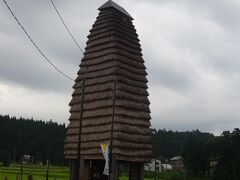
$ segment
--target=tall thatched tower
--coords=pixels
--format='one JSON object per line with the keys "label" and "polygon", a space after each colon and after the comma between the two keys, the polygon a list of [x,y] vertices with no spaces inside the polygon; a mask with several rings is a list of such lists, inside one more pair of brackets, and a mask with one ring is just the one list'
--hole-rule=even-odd
{"label": "tall thatched tower", "polygon": [[64,150],[66,159],[70,159],[71,169],[71,180],[86,179],[107,179],[107,176],[102,175],[102,171],[104,167],[104,159],[100,145],[102,143],[109,143],[111,155],[110,162],[110,176],[112,180],[116,180],[118,175],[120,164],[124,163],[129,165],[129,179],[143,179],[143,162],[150,160],[152,152],[150,124],[150,113],[147,86],[146,72],[137,33],[132,23],[133,18],[121,7],[112,1],[108,1],[99,8],[100,12],[89,34],[85,53],[80,65],[80,69],[74,86],[74,90],[70,104],[71,107],[70,112],[71,114],[66,137]]}

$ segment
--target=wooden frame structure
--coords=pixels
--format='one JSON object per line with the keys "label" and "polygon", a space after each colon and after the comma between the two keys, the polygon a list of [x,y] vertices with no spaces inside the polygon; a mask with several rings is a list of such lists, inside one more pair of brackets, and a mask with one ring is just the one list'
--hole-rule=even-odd
{"label": "wooden frame structure", "polygon": [[70,180],[77,180],[108,179],[108,177],[101,174],[103,167],[103,157],[99,143],[106,143],[110,144],[110,180],[117,180],[119,164],[123,162],[129,162],[129,180],[139,180],[143,179],[143,163],[151,159],[152,152],[150,122],[151,121],[147,88],[146,70],[137,33],[132,23],[133,18],[129,15],[127,11],[112,1],[108,1],[99,8],[100,12],[90,31],[84,55],[81,62],[77,77],[75,81],[74,90],[70,104],[71,108],[68,128],[66,136],[64,149],[65,157],[70,160],[71,174]]}

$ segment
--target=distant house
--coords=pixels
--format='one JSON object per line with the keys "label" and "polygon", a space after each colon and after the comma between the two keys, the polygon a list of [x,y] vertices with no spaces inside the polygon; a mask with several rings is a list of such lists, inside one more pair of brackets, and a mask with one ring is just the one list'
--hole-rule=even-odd
{"label": "distant house", "polygon": [[184,169],[184,165],[182,156],[176,156],[172,158],[169,160],[169,162],[172,166],[173,169],[178,170],[183,170]]}
{"label": "distant house", "polygon": [[162,164],[161,166],[163,171],[173,170],[173,168],[171,164]]}
{"label": "distant house", "polygon": [[210,174],[213,175],[216,167],[218,163],[218,161],[212,159],[210,162]]}
{"label": "distant house", "polygon": [[27,154],[23,156],[23,164],[27,164],[32,162],[32,157],[29,155]]}
{"label": "distant house", "polygon": [[147,171],[155,171],[155,167],[157,172],[158,170],[160,173],[162,169],[161,166],[161,161],[157,159],[153,159],[149,162],[144,164],[144,170]]}

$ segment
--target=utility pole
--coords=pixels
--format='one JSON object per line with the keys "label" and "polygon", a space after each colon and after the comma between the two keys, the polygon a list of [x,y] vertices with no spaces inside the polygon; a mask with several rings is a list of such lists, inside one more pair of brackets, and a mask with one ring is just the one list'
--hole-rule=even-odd
{"label": "utility pole", "polygon": [[166,180],[167,180],[167,167],[168,159],[166,159],[165,162],[166,163],[165,176]]}
{"label": "utility pole", "polygon": [[14,150],[13,161],[14,165],[15,163],[15,159],[16,151],[16,147]]}
{"label": "utility pole", "polygon": [[184,180],[187,180],[187,167],[188,166],[184,165]]}

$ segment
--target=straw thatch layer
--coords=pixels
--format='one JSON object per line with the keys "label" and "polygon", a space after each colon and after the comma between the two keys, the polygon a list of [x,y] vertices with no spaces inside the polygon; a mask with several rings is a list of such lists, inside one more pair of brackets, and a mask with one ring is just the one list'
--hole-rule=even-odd
{"label": "straw thatch layer", "polygon": [[84,66],[79,70],[78,74],[89,73],[89,72],[93,72],[106,69],[112,67],[119,67],[124,70],[129,71],[127,72],[133,73],[137,75],[145,75],[143,76],[147,75],[147,73],[141,69],[139,69],[133,66],[125,65],[127,64],[120,62],[122,61],[112,61],[112,59],[111,59],[108,61],[104,62],[100,64],[97,65],[99,66]]}
{"label": "straw thatch layer", "polygon": [[[112,75],[110,75],[108,76],[93,79],[89,79],[85,84],[85,94],[90,94],[98,92],[102,92],[112,90],[113,86],[113,81],[114,79],[117,80],[118,84],[117,86],[117,90],[122,90],[120,91],[127,92],[133,94],[135,94],[141,96],[148,96],[148,93],[146,89],[147,87],[142,88],[140,83],[135,86],[134,86],[129,82],[133,82],[130,80],[131,81],[126,81],[129,80],[120,76]],[[74,96],[76,95],[80,95],[82,90],[80,84],[75,84],[74,89],[75,87],[75,89],[72,95]],[[123,81],[126,80],[125,82]]]}
{"label": "straw thatch layer", "polygon": [[[98,58],[92,59],[87,61],[83,59],[81,65],[80,63],[80,67],[85,67],[93,65],[98,65],[105,62],[114,61],[118,61],[124,63],[129,66],[131,66],[128,68],[132,68],[145,69],[145,68],[144,64],[140,63],[137,61],[135,61],[127,57],[123,56],[120,54],[105,54],[107,55]],[[144,70],[143,72],[145,72]]]}
{"label": "straw thatch layer", "polygon": [[[130,118],[126,116],[122,115],[115,115],[114,117],[114,121],[115,123],[126,124],[130,126],[134,126],[134,127],[138,126],[140,128],[146,128],[150,126],[150,123],[148,119],[136,119]],[[90,118],[86,118],[82,120],[82,127],[93,126],[99,126],[103,124],[111,123],[112,121],[112,115],[104,115],[106,116],[102,116]],[[68,126],[68,128],[74,128],[79,127],[80,123],[79,122],[80,112],[73,112],[75,113],[71,113],[71,115],[69,119],[71,122]]]}
{"label": "straw thatch layer", "polygon": [[[86,159],[103,159],[100,143],[108,143],[112,140],[112,152],[116,159],[128,161],[146,161],[151,159],[152,147],[151,143],[150,116],[149,102],[148,98],[146,73],[138,37],[135,29],[132,23],[132,19],[112,7],[102,9],[90,32],[88,39],[85,53],[81,63],[75,85],[73,86],[74,90],[70,104],[70,115],[68,128],[65,141],[64,152],[66,158],[73,159],[77,158],[78,147],[81,146],[80,153]],[[81,127],[80,124],[80,118],[82,112]],[[85,83],[83,88],[83,79]]]}

